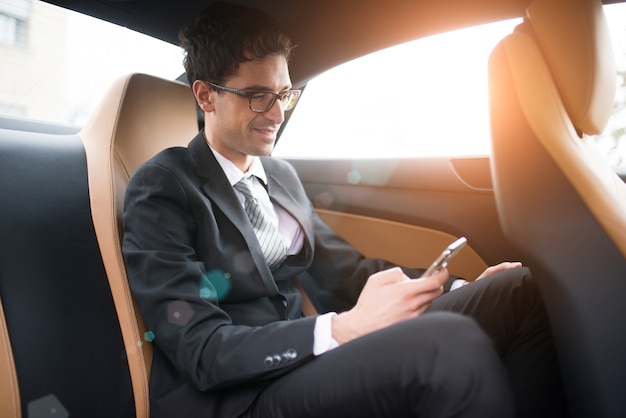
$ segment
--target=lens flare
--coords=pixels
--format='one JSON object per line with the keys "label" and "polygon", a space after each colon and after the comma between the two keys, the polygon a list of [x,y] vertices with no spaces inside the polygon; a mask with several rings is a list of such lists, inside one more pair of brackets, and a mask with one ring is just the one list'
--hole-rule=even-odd
{"label": "lens flare", "polygon": [[231,288],[230,274],[217,269],[207,272],[202,278],[200,284],[200,296],[205,299],[213,301],[221,301],[227,296]]}

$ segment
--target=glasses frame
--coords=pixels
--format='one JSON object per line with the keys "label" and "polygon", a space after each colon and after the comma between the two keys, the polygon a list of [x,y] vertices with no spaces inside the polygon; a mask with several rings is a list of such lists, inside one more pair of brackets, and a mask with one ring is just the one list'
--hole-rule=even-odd
{"label": "glasses frame", "polygon": [[[292,94],[296,96],[291,106],[287,106],[282,110],[287,111],[291,110],[296,106],[301,94],[302,90],[294,89],[290,89],[277,92],[262,90],[241,90],[220,85],[212,82],[206,81],[206,83],[216,89],[231,93],[248,99],[249,108],[252,112],[259,113],[264,113],[270,110],[275,104],[277,99],[282,100]],[[274,95],[269,105],[264,109],[253,109],[252,100],[255,95],[260,93]]]}

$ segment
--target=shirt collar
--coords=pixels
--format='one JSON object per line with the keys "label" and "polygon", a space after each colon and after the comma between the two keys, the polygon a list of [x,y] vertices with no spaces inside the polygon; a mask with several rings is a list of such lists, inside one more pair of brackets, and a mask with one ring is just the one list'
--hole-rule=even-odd
{"label": "shirt collar", "polygon": [[222,155],[209,145],[209,146],[215,157],[228,179],[232,187],[244,177],[254,176],[258,178],[265,187],[267,184],[267,177],[260,159],[258,156],[254,156],[252,163],[248,171],[245,174],[228,159]]}

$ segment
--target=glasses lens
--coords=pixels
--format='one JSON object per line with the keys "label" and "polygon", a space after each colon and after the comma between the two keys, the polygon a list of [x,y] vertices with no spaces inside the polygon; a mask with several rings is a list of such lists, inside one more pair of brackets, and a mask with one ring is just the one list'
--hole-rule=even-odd
{"label": "glasses lens", "polygon": [[284,108],[286,111],[289,110],[293,109],[297,103],[300,95],[300,91],[295,90],[291,90],[284,95],[282,100],[284,104]]}
{"label": "glasses lens", "polygon": [[262,93],[256,93],[250,96],[250,107],[253,111],[258,112],[264,112],[268,110],[273,106],[276,96],[271,93],[266,93],[260,92]]}
{"label": "glasses lens", "polygon": [[284,111],[287,111],[293,109],[297,103],[300,95],[300,90],[290,90],[283,93],[276,94],[267,92],[261,92],[253,94],[250,98],[250,108],[255,112],[265,112],[270,110],[273,106],[277,98],[282,102]]}

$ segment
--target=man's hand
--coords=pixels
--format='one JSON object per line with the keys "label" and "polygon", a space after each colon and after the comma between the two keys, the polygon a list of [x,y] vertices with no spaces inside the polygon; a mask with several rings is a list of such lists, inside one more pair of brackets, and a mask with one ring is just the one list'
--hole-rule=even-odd
{"label": "man's hand", "polygon": [[504,271],[509,269],[522,267],[522,262],[503,262],[493,266],[488,267],[476,280],[478,280],[485,277],[499,272]]}
{"label": "man's hand", "polygon": [[[481,275],[474,280],[475,281],[496,273],[509,269],[522,267],[522,262],[503,262],[496,265],[488,267]],[[459,287],[467,285],[471,283],[467,281],[463,281],[463,284]]]}
{"label": "man's hand", "polygon": [[444,269],[426,278],[411,279],[404,274],[398,267],[379,272],[371,276],[364,287],[355,306],[351,310],[335,316],[332,323],[332,336],[340,345],[361,336],[404,320],[416,317],[425,312],[431,305],[432,301],[443,293],[442,285],[448,279],[448,272]]}

